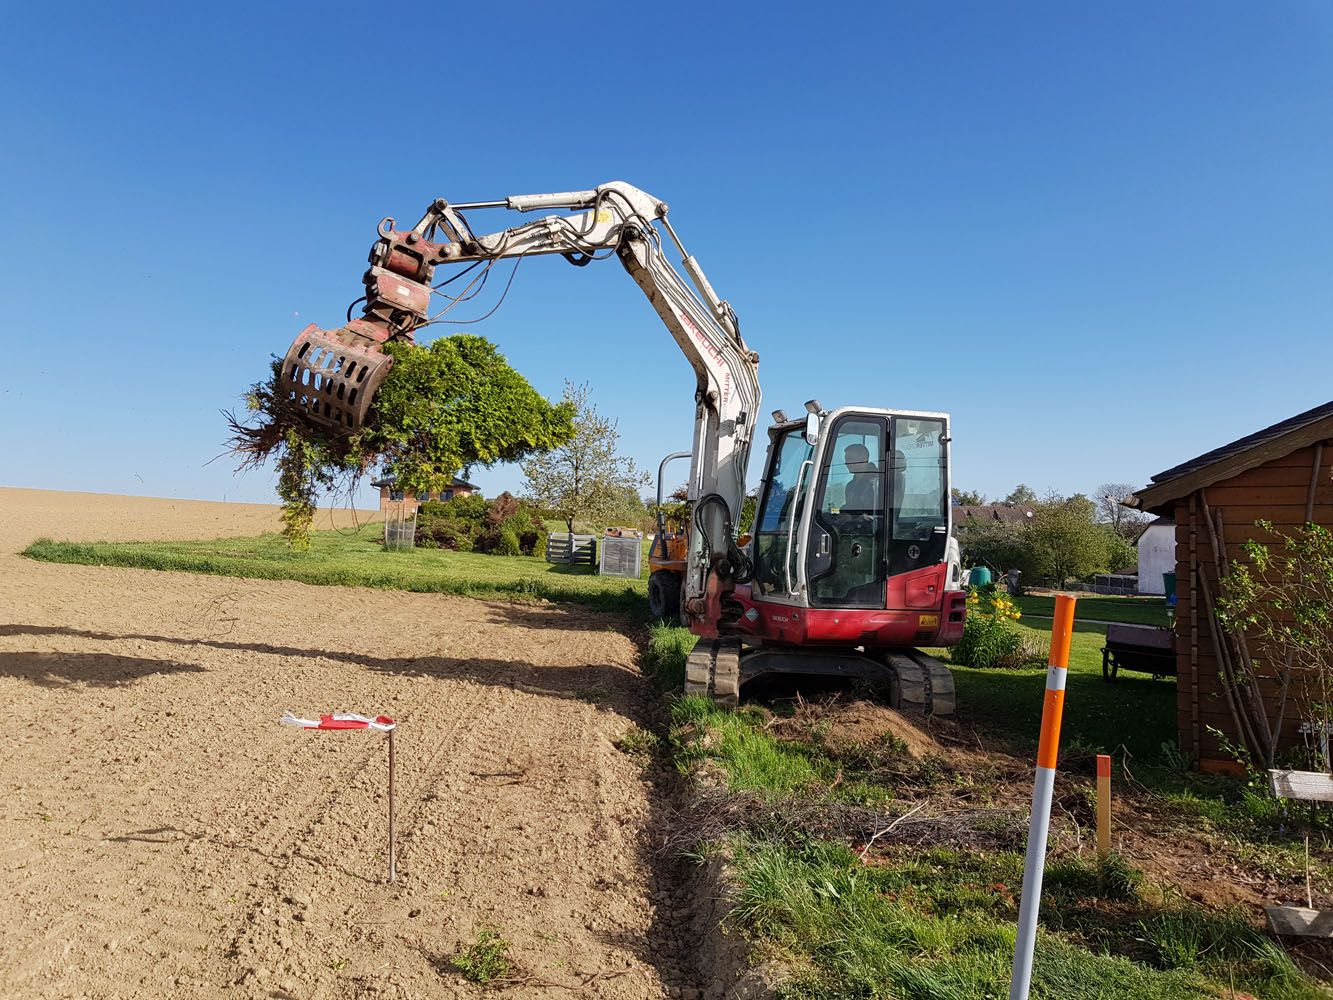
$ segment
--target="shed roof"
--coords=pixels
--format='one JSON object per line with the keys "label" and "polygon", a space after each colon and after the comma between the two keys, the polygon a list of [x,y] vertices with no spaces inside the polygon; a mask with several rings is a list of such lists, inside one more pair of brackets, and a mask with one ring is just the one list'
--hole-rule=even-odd
{"label": "shed roof", "polygon": [[1333,436],[1333,400],[1228,443],[1152,476],[1149,484],[1127,500],[1125,504],[1158,513],[1169,513],[1169,504],[1197,490]]}

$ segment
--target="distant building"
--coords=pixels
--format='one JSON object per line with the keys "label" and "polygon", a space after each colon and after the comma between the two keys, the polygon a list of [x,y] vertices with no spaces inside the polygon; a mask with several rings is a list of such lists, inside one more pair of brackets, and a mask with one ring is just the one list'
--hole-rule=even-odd
{"label": "distant building", "polygon": [[1035,516],[1035,509],[1027,504],[1000,504],[956,505],[951,506],[951,516],[955,528],[968,523],[994,522],[1013,523],[1027,523]]}
{"label": "distant building", "polygon": [[1162,595],[1166,593],[1164,574],[1176,572],[1176,526],[1172,517],[1160,517],[1147,525],[1138,539],[1138,593],[1146,595]]}
{"label": "distant building", "polygon": [[374,481],[370,484],[380,490],[380,510],[387,510],[391,503],[403,502],[407,511],[414,510],[420,503],[432,500],[446,501],[451,499],[479,494],[479,489],[473,484],[455,477],[449,486],[441,490],[432,491],[420,498],[416,495],[415,491],[399,489],[392,478],[385,478]]}

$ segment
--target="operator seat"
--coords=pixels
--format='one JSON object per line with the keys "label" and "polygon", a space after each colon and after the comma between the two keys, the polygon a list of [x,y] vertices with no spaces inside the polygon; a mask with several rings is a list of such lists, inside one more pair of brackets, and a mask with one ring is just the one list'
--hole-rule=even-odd
{"label": "operator seat", "polygon": [[878,467],[869,460],[869,451],[865,444],[849,444],[844,453],[844,460],[851,477],[845,489],[843,510],[847,512],[858,512],[873,513],[879,510],[880,475]]}

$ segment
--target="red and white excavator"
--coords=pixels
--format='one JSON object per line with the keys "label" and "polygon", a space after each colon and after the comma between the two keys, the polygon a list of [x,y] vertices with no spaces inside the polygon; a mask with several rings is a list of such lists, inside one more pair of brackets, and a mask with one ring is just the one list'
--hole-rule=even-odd
{"label": "red and white excavator", "polygon": [[[951,533],[949,415],[853,405],[828,410],[812,399],[798,420],[774,410],[752,534],[738,540],[734,527],[745,497],[747,460],[760,418],[759,357],[743,341],[736,313],[716,292],[669,222],[667,204],[624,182],[611,182],[587,191],[512,196],[500,201],[453,204],[437,199],[412,229],[398,230],[392,217],[382,221],[369,257],[363,314],[335,331],[308,326],[291,345],[282,368],[293,398],[313,422],[351,431],[361,426],[392,359],[380,348],[387,340],[407,340],[432,321],[432,296],[460,300],[435,280],[438,269],[460,265],[484,271],[502,259],[557,254],[579,266],[614,254],[646,295],[696,372],[695,417],[688,490],[691,513],[683,571],[652,579],[655,611],[674,610],[700,639],[687,665],[686,691],[734,704],[744,683],[768,673],[851,675],[888,681],[898,702],[942,715],[953,709],[953,683],[947,668],[915,647],[949,646],[961,637],[966,609],[957,546]],[[494,233],[476,236],[464,214],[489,209],[558,212]],[[669,259],[664,236],[674,245],[689,284]]]}

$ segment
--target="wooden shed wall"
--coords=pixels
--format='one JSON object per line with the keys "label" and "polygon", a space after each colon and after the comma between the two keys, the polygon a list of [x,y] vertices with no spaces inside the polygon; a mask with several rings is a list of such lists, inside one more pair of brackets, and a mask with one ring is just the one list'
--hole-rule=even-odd
{"label": "wooden shed wall", "polygon": [[[1247,540],[1274,541],[1274,536],[1254,526],[1257,520],[1271,521],[1275,527],[1288,530],[1305,523],[1316,449],[1311,445],[1205,488],[1175,503],[1177,584],[1178,719],[1181,749],[1195,754],[1204,768],[1230,763],[1207,728],[1214,727],[1240,743],[1220,682],[1219,667],[1200,580],[1191,581],[1191,566],[1195,566],[1216,600],[1218,592],[1218,577],[1212,542],[1203,514],[1203,502],[1222,520],[1224,560],[1244,559],[1242,547]],[[1313,521],[1333,528],[1333,444],[1325,443],[1315,485]],[[1288,709],[1282,737],[1287,741],[1299,741],[1300,717]],[[1263,695],[1273,718],[1277,690],[1264,687]]]}

